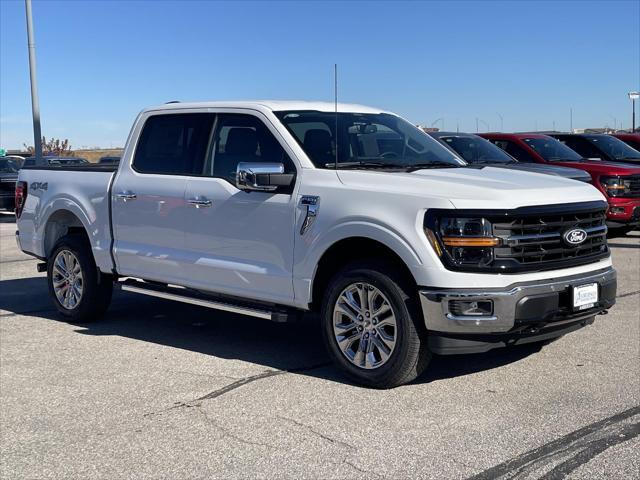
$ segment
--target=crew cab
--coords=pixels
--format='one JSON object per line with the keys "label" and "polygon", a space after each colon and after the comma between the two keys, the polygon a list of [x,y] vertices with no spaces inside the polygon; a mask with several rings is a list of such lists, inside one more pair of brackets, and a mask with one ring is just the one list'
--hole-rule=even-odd
{"label": "crew cab", "polygon": [[624,234],[638,227],[640,223],[640,167],[621,163],[589,159],[576,152],[563,143],[547,135],[522,133],[522,134],[484,133],[479,134],[522,162],[539,163],[549,164],[581,169],[589,173],[592,178],[592,184],[604,194],[609,205],[607,216],[607,224],[615,235]]}
{"label": "crew cab", "polygon": [[559,133],[552,133],[549,135],[565,144],[570,148],[585,158],[591,159],[630,164],[640,168],[640,152],[623,141],[611,135],[605,134],[581,134]]}
{"label": "crew cab", "polygon": [[470,168],[456,155],[401,117],[383,110],[351,104],[264,101],[240,102],[172,103],[146,109],[136,118],[118,166],[37,166],[21,169],[16,187],[17,242],[22,250],[41,259],[54,307],[71,322],[86,322],[98,319],[108,308],[113,288],[276,321],[304,321],[319,317],[328,354],[349,377],[364,385],[387,389],[411,381],[424,371],[432,355],[481,352],[502,346],[545,341],[588,325],[615,303],[616,277],[606,239],[604,196],[589,184],[546,175],[495,168]]}
{"label": "crew cab", "polygon": [[524,162],[519,161],[489,141],[477,135],[467,133],[449,132],[437,131],[439,132],[426,132],[431,136],[463,158],[469,165],[490,165],[495,167],[553,175],[585,182],[591,182],[591,176],[583,170],[547,164]]}

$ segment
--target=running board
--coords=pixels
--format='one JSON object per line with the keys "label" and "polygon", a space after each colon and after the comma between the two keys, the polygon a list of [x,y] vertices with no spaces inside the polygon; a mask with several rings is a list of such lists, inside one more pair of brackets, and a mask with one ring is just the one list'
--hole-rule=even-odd
{"label": "running board", "polygon": [[126,279],[115,283],[116,288],[129,292],[200,306],[222,311],[259,318],[280,323],[297,321],[301,316],[301,312],[297,310],[265,305],[252,304],[238,300],[205,294],[199,291],[177,286],[172,286],[130,279]]}

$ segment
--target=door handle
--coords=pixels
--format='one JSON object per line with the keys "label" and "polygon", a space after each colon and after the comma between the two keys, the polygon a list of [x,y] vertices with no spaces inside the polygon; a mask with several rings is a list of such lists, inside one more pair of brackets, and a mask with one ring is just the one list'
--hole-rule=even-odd
{"label": "door handle", "polygon": [[124,191],[126,192],[121,192],[116,194],[116,197],[123,200],[125,202],[129,200],[134,200],[138,197],[135,193],[128,191]]}
{"label": "door handle", "polygon": [[211,207],[212,205],[212,201],[203,197],[198,197],[196,198],[190,199],[189,198],[188,203],[196,208]]}

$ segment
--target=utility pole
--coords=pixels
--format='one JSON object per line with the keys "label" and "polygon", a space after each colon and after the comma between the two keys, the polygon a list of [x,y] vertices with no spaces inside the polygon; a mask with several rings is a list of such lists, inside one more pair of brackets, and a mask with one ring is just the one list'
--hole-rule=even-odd
{"label": "utility pole", "polygon": [[476,116],[476,133],[478,133],[479,132],[478,119]]}
{"label": "utility pole", "polygon": [[28,43],[31,92],[34,138],[34,148],[36,164],[40,164],[42,157],[42,140],[40,120],[40,111],[37,85],[36,72],[35,45],[33,30],[32,11],[32,5],[31,0],[25,0]]}
{"label": "utility pole", "polygon": [[573,133],[572,121],[573,119],[573,111],[571,107],[570,109],[570,129],[569,133]]}
{"label": "utility pole", "polygon": [[504,132],[503,121],[503,116],[499,113],[497,113],[497,114],[500,119],[500,123],[501,127],[500,130],[502,132]]}
{"label": "utility pole", "polygon": [[636,91],[632,92],[628,92],[628,96],[632,102],[632,127],[631,132],[635,134],[635,100],[639,98],[640,98],[640,92]]}

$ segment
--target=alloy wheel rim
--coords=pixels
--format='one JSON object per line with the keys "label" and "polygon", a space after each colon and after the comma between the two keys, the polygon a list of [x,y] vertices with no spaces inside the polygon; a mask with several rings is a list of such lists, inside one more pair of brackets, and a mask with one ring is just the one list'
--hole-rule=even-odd
{"label": "alloy wheel rim", "polygon": [[388,299],[376,286],[363,282],[359,282],[350,285],[344,289],[338,297],[333,310],[333,331],[336,342],[343,355],[355,366],[365,369],[376,369],[387,363],[395,348],[397,340],[397,323],[395,313]]}
{"label": "alloy wheel rim", "polygon": [[58,301],[64,309],[71,310],[79,304],[82,298],[83,292],[83,278],[81,266],[75,254],[68,250],[61,250],[54,259],[52,281],[54,292]]}

